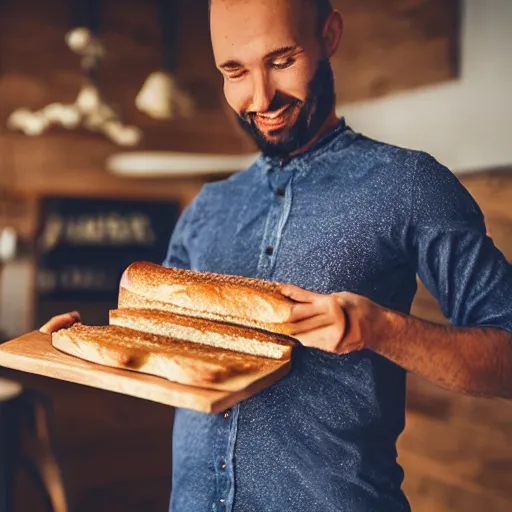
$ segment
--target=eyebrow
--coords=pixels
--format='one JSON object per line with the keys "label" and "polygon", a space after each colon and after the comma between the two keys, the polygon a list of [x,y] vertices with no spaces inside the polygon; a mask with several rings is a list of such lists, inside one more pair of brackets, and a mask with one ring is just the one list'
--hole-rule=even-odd
{"label": "eyebrow", "polygon": [[[274,59],[274,58],[278,57],[297,51],[299,48],[298,44],[293,46],[288,46],[282,47],[272,51],[265,55],[264,60]],[[219,65],[219,68],[227,71],[241,68],[243,65],[239,62],[235,60],[229,60]]]}

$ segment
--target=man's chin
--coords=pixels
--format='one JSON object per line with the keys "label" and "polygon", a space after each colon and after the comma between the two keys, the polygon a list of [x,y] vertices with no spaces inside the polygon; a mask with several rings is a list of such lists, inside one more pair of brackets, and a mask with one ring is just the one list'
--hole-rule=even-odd
{"label": "man's chin", "polygon": [[262,130],[257,126],[257,122],[253,124],[248,123],[243,118],[238,117],[241,126],[251,137],[265,156],[272,156],[285,157],[295,149],[295,144],[290,139],[290,126],[285,126],[281,128],[273,130]]}
{"label": "man's chin", "polygon": [[285,144],[287,140],[282,134],[268,134],[263,137],[264,142],[269,145],[273,145],[277,146]]}

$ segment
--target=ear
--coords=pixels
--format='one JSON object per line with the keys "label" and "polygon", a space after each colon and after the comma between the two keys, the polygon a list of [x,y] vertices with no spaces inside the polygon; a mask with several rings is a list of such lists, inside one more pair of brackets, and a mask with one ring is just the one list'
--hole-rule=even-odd
{"label": "ear", "polygon": [[338,11],[334,10],[329,16],[326,21],[322,33],[322,39],[324,48],[325,56],[330,59],[337,50],[343,33],[343,19],[341,13]]}

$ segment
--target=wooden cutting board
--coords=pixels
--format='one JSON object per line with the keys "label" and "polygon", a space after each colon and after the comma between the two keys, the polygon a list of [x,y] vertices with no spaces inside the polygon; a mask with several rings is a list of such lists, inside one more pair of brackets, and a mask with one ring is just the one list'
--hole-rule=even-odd
{"label": "wooden cutting board", "polygon": [[288,373],[291,366],[291,361],[274,360],[262,358],[263,363],[257,372],[232,378],[229,384],[230,389],[221,391],[195,387],[174,383],[162,378],[94,364],[63,353],[52,347],[50,335],[35,331],[0,345],[0,366],[111,391],[181,408],[186,408],[209,413],[218,413],[272,385]]}

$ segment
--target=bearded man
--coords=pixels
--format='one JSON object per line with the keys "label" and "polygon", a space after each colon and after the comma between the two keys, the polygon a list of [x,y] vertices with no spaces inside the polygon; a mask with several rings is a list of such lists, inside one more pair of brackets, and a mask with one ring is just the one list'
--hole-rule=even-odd
{"label": "bearded man", "polygon": [[[396,460],[396,440],[404,428],[406,371],[414,372],[446,388],[474,395],[508,397],[512,395],[512,268],[487,235],[480,209],[452,173],[427,154],[377,142],[351,130],[343,119],[336,118],[334,78],[330,63],[342,36],[342,17],[327,0],[211,0],[211,34],[216,64],[223,76],[225,96],[241,124],[261,148],[261,157],[248,169],[224,181],[206,185],[183,214],[172,237],[165,266],[259,278],[285,283],[281,291],[296,301],[290,320],[298,341],[290,374],[278,383],[220,414],[204,414],[188,410],[176,410],[173,444],[172,512],[405,512],[411,510],[401,488],[404,473]],[[418,275],[437,299],[452,326],[435,325],[409,316]],[[43,327],[46,333],[75,320],[65,315]]]}

